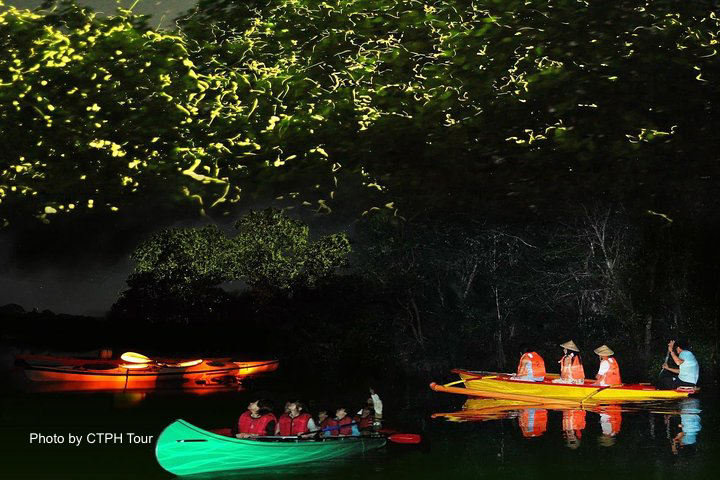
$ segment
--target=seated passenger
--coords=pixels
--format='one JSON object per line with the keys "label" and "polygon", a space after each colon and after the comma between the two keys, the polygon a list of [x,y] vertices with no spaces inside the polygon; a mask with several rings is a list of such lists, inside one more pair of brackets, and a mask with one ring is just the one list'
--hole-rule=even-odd
{"label": "seated passenger", "polygon": [[341,407],[336,410],[335,417],[332,419],[328,420],[326,427],[324,429],[324,436],[328,437],[333,436],[359,436],[360,434],[356,423],[347,415],[347,411],[345,407]]}
{"label": "seated passenger", "polygon": [[526,345],[522,345],[521,350],[522,355],[519,362],[516,375],[511,378],[512,380],[540,382],[543,381],[546,373],[544,361],[540,355],[535,352],[529,347]]}
{"label": "seated passenger", "polygon": [[595,349],[594,351],[600,358],[600,363],[598,372],[596,376],[596,381],[593,385],[603,386],[620,385],[622,384],[620,373],[619,366],[615,358],[613,357],[614,353],[607,345],[603,345]]}
{"label": "seated passenger", "polygon": [[357,425],[358,430],[361,432],[369,432],[373,430],[374,420],[375,415],[373,409],[367,406],[362,409],[360,414],[359,414],[354,417],[354,421]]}
{"label": "seated passenger", "polygon": [[238,433],[236,435],[237,438],[247,438],[259,436],[270,436],[274,435],[277,421],[275,416],[272,412],[272,405],[266,400],[259,399],[250,403],[247,410],[239,418],[237,426]]}
{"label": "seated passenger", "polygon": [[327,426],[328,421],[330,420],[328,415],[327,410],[320,410],[317,415],[317,420],[316,424],[319,429],[322,429]]}
{"label": "seated passenger", "polygon": [[317,429],[313,419],[309,413],[303,412],[303,407],[302,403],[296,400],[287,403],[287,412],[282,414],[278,419],[275,434],[283,436],[299,435],[316,431]]}
{"label": "seated passenger", "polygon": [[674,341],[669,342],[668,347],[668,351],[678,368],[672,368],[668,366],[667,362],[662,365],[663,371],[660,380],[659,388],[668,390],[680,387],[696,387],[699,376],[699,365],[696,358],[692,352],[688,350],[688,343],[682,340]]}
{"label": "seated passenger", "polygon": [[561,374],[559,379],[553,380],[553,383],[577,384],[584,384],[585,376],[581,358],[579,354],[579,349],[572,340],[560,345],[563,349],[563,356],[559,362]]}

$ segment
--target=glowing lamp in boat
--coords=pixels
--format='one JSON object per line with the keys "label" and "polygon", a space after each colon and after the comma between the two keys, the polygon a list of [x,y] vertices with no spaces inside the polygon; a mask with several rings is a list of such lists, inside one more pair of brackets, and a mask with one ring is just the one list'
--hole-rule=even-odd
{"label": "glowing lamp in boat", "polygon": [[134,364],[145,364],[152,363],[152,360],[145,356],[141,354],[133,352],[126,352],[121,355],[121,359],[126,362]]}

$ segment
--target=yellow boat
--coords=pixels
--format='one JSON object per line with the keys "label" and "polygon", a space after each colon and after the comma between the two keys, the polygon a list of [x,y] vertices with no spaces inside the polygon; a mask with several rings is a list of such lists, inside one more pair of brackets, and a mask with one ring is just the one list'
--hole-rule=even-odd
{"label": "yellow boat", "polygon": [[[513,380],[513,376],[505,373],[483,372],[456,369],[451,372],[458,374],[461,380],[444,385],[433,383],[429,386],[436,391],[482,397],[534,402],[541,401],[563,405],[575,405],[587,403],[608,403],[680,399],[697,392],[697,389],[682,387],[675,390],[659,390],[647,384],[638,384],[607,386],[598,386],[587,380],[583,385],[552,383],[559,376],[548,374],[543,382],[537,382]],[[465,388],[456,385],[463,383]]]}

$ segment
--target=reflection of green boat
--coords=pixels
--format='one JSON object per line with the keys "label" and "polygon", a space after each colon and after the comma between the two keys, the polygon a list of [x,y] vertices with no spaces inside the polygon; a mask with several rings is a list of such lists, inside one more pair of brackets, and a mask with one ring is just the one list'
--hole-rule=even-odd
{"label": "reflection of green boat", "polygon": [[285,465],[320,461],[347,456],[382,447],[386,442],[385,437],[335,437],[319,440],[306,440],[288,439],[284,437],[266,437],[260,440],[238,439],[217,434],[203,430],[182,420],[177,420],[164,429],[158,438],[156,446],[156,456],[159,463],[165,470],[176,475],[188,475],[207,472],[281,466]]}

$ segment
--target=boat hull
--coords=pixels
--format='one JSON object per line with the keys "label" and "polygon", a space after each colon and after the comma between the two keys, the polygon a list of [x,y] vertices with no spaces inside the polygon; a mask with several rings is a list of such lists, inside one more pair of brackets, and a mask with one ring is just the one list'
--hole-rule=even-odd
{"label": "boat hull", "polygon": [[182,420],[177,420],[164,429],[158,438],[155,451],[158,462],[162,468],[175,475],[188,475],[208,472],[273,467],[311,462],[319,462],[361,453],[382,447],[386,442],[385,437],[336,437],[315,441],[309,440],[285,441],[266,441],[246,439],[238,439],[213,433],[194,426]]}
{"label": "boat hull", "polygon": [[452,370],[461,377],[464,389],[436,385],[431,388],[435,390],[494,398],[517,400],[547,399],[564,403],[572,402],[581,403],[610,403],[632,401],[644,401],[680,399],[688,396],[694,390],[659,390],[649,385],[628,385],[605,387],[600,387],[588,382],[582,385],[575,385],[552,383],[552,377],[542,382],[514,381],[509,374],[487,374],[461,370]]}
{"label": "boat hull", "polygon": [[178,367],[159,364],[131,365],[114,362],[82,362],[66,365],[35,364],[25,363],[24,368],[26,375],[33,382],[81,382],[85,384],[95,384],[103,388],[116,389],[135,388],[146,388],[164,384],[191,384],[200,386],[225,383],[229,380],[235,381],[276,370],[280,364],[277,360],[246,362],[234,362],[223,359],[207,359],[195,365]]}

